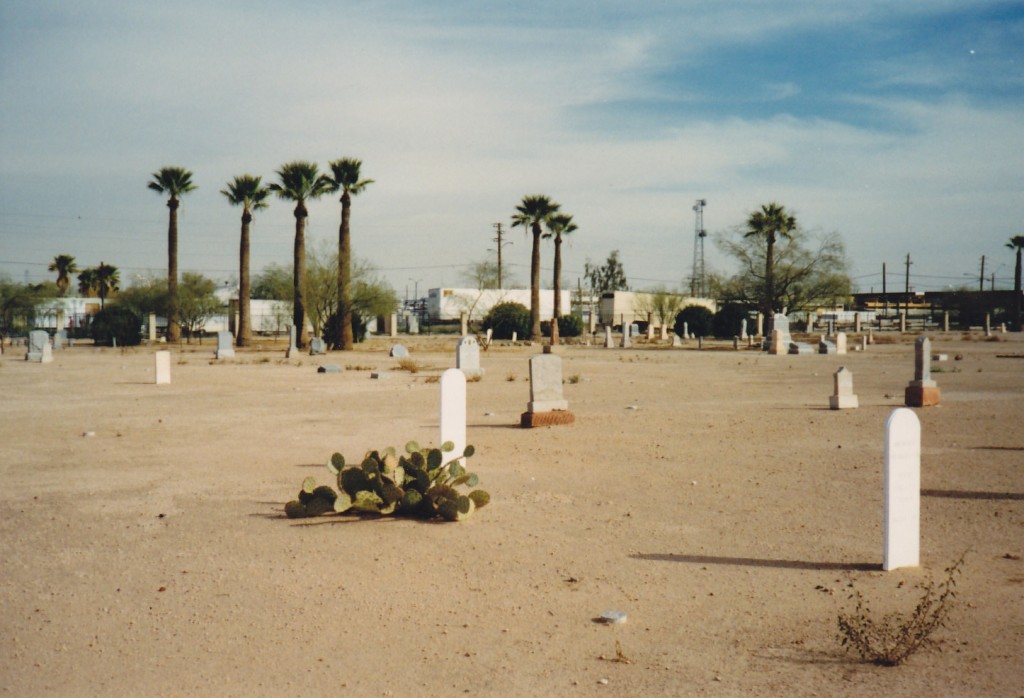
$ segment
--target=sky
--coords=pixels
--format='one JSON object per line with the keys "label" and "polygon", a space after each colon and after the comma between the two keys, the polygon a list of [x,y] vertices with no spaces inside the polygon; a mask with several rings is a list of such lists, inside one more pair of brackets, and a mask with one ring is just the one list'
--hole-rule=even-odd
{"label": "sky", "polygon": [[[762,0],[703,2],[409,0],[179,1],[137,3],[109,0],[6,0],[0,4],[0,274],[34,282],[55,277],[45,267],[58,254],[73,254],[81,268],[104,262],[120,267],[122,284],[167,274],[167,200],[146,187],[152,173],[167,165],[189,168],[199,189],[183,197],[179,225],[179,268],[226,282],[237,279],[240,213],[219,193],[234,176],[249,173],[272,182],[283,163],[357,157],[372,184],[352,202],[353,253],[375,266],[402,298],[441,286],[466,286],[465,269],[496,256],[495,223],[503,224],[505,274],[528,284],[530,241],[520,228],[509,229],[515,207],[527,194],[547,194],[573,215],[578,229],[563,247],[564,278],[574,287],[587,261],[598,264],[617,249],[632,288],[687,288],[694,263],[695,201],[704,198],[705,266],[718,274],[735,271],[714,242],[766,202],[781,202],[811,234],[838,233],[844,241],[858,290],[880,292],[885,264],[890,289],[903,289],[908,253],[912,291],[977,286],[985,256],[985,287],[1012,288],[1014,257],[1005,244],[1024,229],[1024,3],[953,0]],[[274,198],[252,226],[252,270],[292,262],[293,204]],[[309,203],[308,244],[336,245],[341,206],[334,195]],[[545,286],[549,285],[552,245],[542,247]]]}

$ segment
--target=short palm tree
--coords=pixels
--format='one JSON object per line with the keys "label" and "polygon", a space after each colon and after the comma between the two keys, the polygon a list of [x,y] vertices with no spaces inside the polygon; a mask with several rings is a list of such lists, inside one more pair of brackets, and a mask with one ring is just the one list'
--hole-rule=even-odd
{"label": "short palm tree", "polygon": [[324,175],[323,179],[330,187],[329,192],[343,191],[340,200],[342,206],[339,233],[338,274],[338,304],[337,313],[341,327],[341,350],[352,350],[354,346],[354,336],[352,322],[351,248],[350,235],[350,219],[351,197],[360,194],[374,179],[360,179],[361,160],[351,158],[344,158],[329,163],[332,175]]}
{"label": "short palm tree", "polygon": [[167,342],[176,342],[180,340],[179,304],[178,297],[178,261],[177,257],[178,245],[177,211],[180,205],[180,197],[196,188],[192,181],[192,172],[180,167],[165,167],[152,174],[152,178],[147,187],[161,194],[169,194],[167,205],[169,209],[168,238],[168,292],[167,309],[168,315]]}
{"label": "short palm tree", "polygon": [[250,225],[253,219],[253,212],[267,207],[266,200],[270,194],[269,188],[262,186],[261,177],[246,174],[234,178],[221,193],[226,197],[231,205],[242,206],[240,245],[239,319],[236,343],[240,348],[251,344],[250,287]]}
{"label": "short palm tree", "polygon": [[82,270],[78,275],[78,290],[81,295],[85,297],[90,297],[96,290],[97,277],[95,268],[87,268]]}
{"label": "short palm tree", "polygon": [[308,345],[309,336],[306,327],[304,290],[306,260],[304,235],[308,212],[305,201],[318,198],[329,191],[330,184],[320,175],[316,163],[296,161],[284,164],[276,173],[281,183],[270,183],[269,189],[277,193],[279,198],[296,202],[294,210],[295,226],[293,269],[293,319],[297,334],[297,346],[302,349]]}
{"label": "short palm tree", "polygon": [[95,270],[95,287],[98,295],[101,301],[101,309],[104,307],[106,298],[110,293],[119,291],[119,269],[115,266],[109,265],[101,261]]}
{"label": "short palm tree", "polygon": [[66,296],[70,283],[70,275],[78,271],[74,256],[66,254],[58,254],[48,266],[48,271],[56,271],[58,275],[57,277],[56,284],[60,292],[61,296]]}
{"label": "short palm tree", "polygon": [[554,292],[553,311],[553,318],[551,324],[551,344],[556,346],[559,342],[558,320],[561,315],[560,293],[561,259],[561,245],[564,237],[577,230],[578,226],[573,221],[573,216],[565,213],[556,213],[548,218],[547,223],[548,232],[544,234],[544,238],[552,238],[555,246],[553,288]]}
{"label": "short palm tree", "polygon": [[765,293],[762,303],[765,325],[765,334],[769,336],[773,328],[773,321],[776,301],[774,283],[774,246],[778,237],[790,238],[796,226],[796,219],[786,211],[784,207],[774,202],[771,202],[749,216],[747,222],[747,231],[744,237],[764,237],[766,244],[765,279]]}
{"label": "short palm tree", "polygon": [[542,231],[542,227],[553,214],[557,213],[560,206],[545,195],[526,195],[523,199],[521,204],[516,207],[517,213],[512,216],[512,227],[518,227],[529,228],[532,233],[531,274],[531,341],[540,341],[541,337],[540,320],[540,242]]}
{"label": "short palm tree", "polygon": [[1014,278],[1015,312],[1015,329],[1021,332],[1022,302],[1022,251],[1024,251],[1024,235],[1018,235],[1011,238],[1005,246],[1016,251],[1016,256]]}

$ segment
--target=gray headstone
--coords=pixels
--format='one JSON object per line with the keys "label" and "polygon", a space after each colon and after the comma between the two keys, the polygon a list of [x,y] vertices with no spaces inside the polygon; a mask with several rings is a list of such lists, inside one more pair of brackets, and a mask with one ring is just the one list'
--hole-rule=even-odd
{"label": "gray headstone", "polygon": [[839,367],[834,376],[834,393],[830,398],[829,404],[832,410],[858,408],[858,399],[853,390],[853,377],[851,372],[844,367]]}
{"label": "gray headstone", "polygon": [[848,347],[847,342],[847,336],[845,332],[838,332],[836,335],[835,346],[837,355],[846,355]]}
{"label": "gray headstone", "polygon": [[931,355],[930,342],[929,338],[923,336],[917,338],[915,342],[915,378],[911,385],[923,387],[935,387],[936,383],[931,377]]}
{"label": "gray headstone", "polygon": [[310,355],[322,355],[326,353],[326,344],[323,338],[315,337],[310,340]]}
{"label": "gray headstone", "polygon": [[410,314],[408,317],[408,333],[414,335],[419,333],[419,322],[417,316],[414,314]]}
{"label": "gray headstone", "polygon": [[440,438],[442,444],[449,440],[455,445],[454,454],[462,454],[467,444],[466,426],[467,416],[467,397],[466,376],[461,369],[446,369],[441,376],[440,413]]}
{"label": "gray headstone", "polygon": [[609,325],[605,325],[604,329],[605,331],[605,348],[614,348],[614,342],[612,336],[612,327]]}
{"label": "gray headstone", "polygon": [[297,346],[296,342],[297,336],[297,327],[294,325],[289,325],[289,346],[286,352],[286,358],[291,358],[297,355]]}
{"label": "gray headstone", "polygon": [[561,359],[558,355],[549,353],[532,356],[530,360],[530,401],[527,408],[527,412],[543,412],[568,409],[568,402],[563,398],[562,377],[562,366]]}
{"label": "gray headstone", "polygon": [[920,550],[920,476],[921,432],[920,421],[914,412],[907,408],[896,408],[886,420],[884,481],[883,542],[883,570],[918,566]]}
{"label": "gray headstone", "polygon": [[325,364],[317,368],[318,373],[335,374],[342,373],[343,371],[342,367],[336,364]]}
{"label": "gray headstone", "polygon": [[621,344],[622,348],[627,348],[631,347],[631,325],[623,324],[623,330]]}
{"label": "gray headstone", "polygon": [[232,358],[235,356],[233,344],[233,338],[230,332],[225,331],[217,332],[217,347],[215,355],[217,359]]}
{"label": "gray headstone", "polygon": [[391,347],[389,354],[391,357],[398,358],[409,358],[409,353],[407,349],[404,345],[400,344],[396,344]]}
{"label": "gray headstone", "polygon": [[456,351],[456,367],[462,371],[466,378],[480,378],[483,374],[483,370],[480,366],[480,349],[479,344],[474,336],[467,335],[460,338]]}
{"label": "gray headstone", "polygon": [[52,349],[48,332],[44,330],[34,330],[28,333],[28,349],[26,355],[26,360],[30,362],[45,363],[53,362]]}
{"label": "gray headstone", "polygon": [[62,329],[56,332],[53,337],[53,350],[59,350],[65,348],[67,345],[67,331]]}
{"label": "gray headstone", "polygon": [[170,351],[163,350],[155,352],[155,381],[156,385],[171,384],[171,370]]}
{"label": "gray headstone", "polygon": [[790,342],[788,353],[794,355],[811,355],[815,354],[815,349],[811,344],[800,342]]}

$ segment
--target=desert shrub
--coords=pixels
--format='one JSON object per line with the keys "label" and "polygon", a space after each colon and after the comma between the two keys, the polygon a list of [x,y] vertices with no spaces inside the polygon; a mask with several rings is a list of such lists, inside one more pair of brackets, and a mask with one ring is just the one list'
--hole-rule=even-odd
{"label": "desert shrub", "polygon": [[513,331],[521,339],[529,337],[530,329],[530,310],[521,304],[513,302],[505,302],[493,306],[484,319],[482,325],[482,330],[493,329],[493,338],[500,339],[511,339]]}
{"label": "desert shrub", "polygon": [[722,306],[717,313],[714,314],[712,324],[713,336],[720,338],[730,338],[740,335],[740,329],[743,319],[748,319],[748,311],[746,307],[735,303],[730,303]]}
{"label": "desert shrub", "polygon": [[103,309],[93,317],[90,327],[90,333],[96,344],[111,345],[115,339],[118,346],[135,346],[141,344],[141,319],[138,315],[128,308],[120,306],[112,306]]}
{"label": "desert shrub", "polygon": [[889,613],[879,619],[874,617],[860,591],[855,589],[849,597],[856,602],[852,613],[840,612],[838,616],[838,640],[843,648],[859,655],[867,661],[884,666],[896,666],[902,663],[914,653],[933,642],[932,633],[944,626],[955,597],[956,580],[964,561],[965,553],[945,571],[945,578],[937,584],[931,579],[924,587],[924,592],[909,617],[899,613]]}
{"label": "desert shrub", "polygon": [[682,336],[684,323],[686,323],[691,334],[698,337],[705,337],[711,335],[713,316],[712,312],[703,306],[690,305],[682,309],[676,317],[674,325],[674,331],[677,335]]}
{"label": "desert shrub", "polygon": [[570,314],[568,315],[562,315],[558,320],[558,328],[560,337],[567,337],[565,338],[577,337],[583,334],[584,325],[583,320],[580,316]]}

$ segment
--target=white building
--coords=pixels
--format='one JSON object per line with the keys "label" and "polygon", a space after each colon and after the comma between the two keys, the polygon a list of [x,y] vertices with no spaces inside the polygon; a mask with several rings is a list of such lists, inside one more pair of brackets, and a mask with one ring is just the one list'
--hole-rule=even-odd
{"label": "white building", "polygon": [[[469,321],[481,321],[493,306],[506,302],[514,302],[530,308],[530,289],[489,289],[485,290],[464,288],[435,288],[428,291],[426,310],[431,322],[459,320],[463,312],[468,314]],[[550,289],[540,289],[540,320],[549,320],[553,317],[554,291]],[[563,315],[570,314],[570,292],[563,289],[560,293],[560,310]]]}

